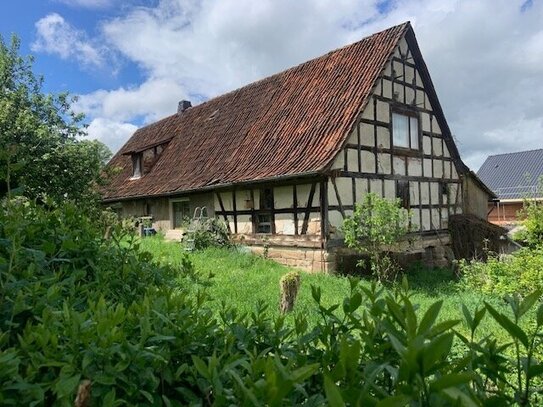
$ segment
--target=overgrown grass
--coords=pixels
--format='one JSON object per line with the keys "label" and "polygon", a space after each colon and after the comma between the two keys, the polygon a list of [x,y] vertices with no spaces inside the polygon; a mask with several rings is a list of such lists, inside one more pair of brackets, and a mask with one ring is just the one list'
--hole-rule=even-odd
{"label": "overgrown grass", "polygon": [[[292,270],[271,260],[253,255],[242,249],[212,248],[186,253],[178,243],[164,241],[159,237],[142,239],[142,248],[151,252],[157,260],[163,263],[181,264],[182,259],[185,255],[192,261],[198,273],[203,277],[213,275],[207,287],[214,309],[220,309],[223,301],[229,305],[234,305],[239,312],[250,313],[255,309],[255,305],[260,301],[268,305],[270,313],[279,315],[279,282],[282,276]],[[295,306],[295,313],[301,312],[307,315],[314,315],[316,307],[311,295],[311,284],[322,288],[322,303],[330,306],[341,301],[349,292],[349,283],[348,278],[334,275],[301,273],[301,286]],[[195,283],[194,290],[203,288]]]}
{"label": "overgrown grass", "polygon": [[[189,253],[185,252],[180,244],[166,241],[159,237],[142,239],[141,247],[152,253],[157,261],[163,263],[180,264],[185,255],[192,261],[198,274],[204,277],[214,275],[210,280],[203,278],[213,307],[218,311],[221,307],[222,302],[232,305],[241,313],[251,313],[259,301],[267,305],[272,315],[279,315],[279,282],[281,277],[292,269],[267,259],[249,253],[241,248],[210,248]],[[502,298],[463,289],[449,269],[428,270],[422,266],[413,266],[407,275],[412,294],[412,302],[419,305],[420,310],[427,310],[435,301],[444,300],[440,319],[463,319],[461,308],[463,303],[471,310],[484,305],[484,300],[504,312],[507,308]],[[318,319],[317,308],[311,296],[311,284],[320,287],[322,291],[322,303],[327,306],[339,303],[349,294],[349,278],[339,275],[302,273],[300,289],[293,314],[303,313],[311,323]],[[496,333],[501,329],[493,319],[483,319],[482,329],[478,332],[485,332],[489,329]],[[195,283],[193,290],[203,289],[202,285]],[[372,282],[367,279],[361,282],[368,287]]]}

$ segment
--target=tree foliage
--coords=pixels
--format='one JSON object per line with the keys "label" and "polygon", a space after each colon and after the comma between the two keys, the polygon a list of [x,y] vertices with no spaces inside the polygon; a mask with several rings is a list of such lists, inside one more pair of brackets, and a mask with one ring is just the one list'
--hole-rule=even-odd
{"label": "tree foliage", "polygon": [[524,228],[515,235],[515,239],[532,248],[535,248],[543,246],[543,203],[539,201],[526,199],[523,204],[523,208],[520,213],[522,219],[522,224]]}
{"label": "tree foliage", "polygon": [[[364,255],[369,256],[370,266],[373,273],[379,280],[393,277],[397,268],[393,260],[386,252],[389,247],[398,243],[409,231],[409,212],[401,207],[399,200],[390,200],[380,197],[373,193],[368,193],[362,203],[357,203],[352,216],[346,218],[343,225],[344,237],[347,246],[355,249]],[[363,260],[360,266],[364,265]]]}
{"label": "tree foliage", "polygon": [[35,76],[32,70],[33,58],[19,56],[20,41],[14,36],[8,45],[0,35],[0,143],[2,147],[0,151],[0,196],[21,193],[31,198],[47,196],[56,200],[71,199],[84,203],[94,196],[95,191],[94,187],[98,181],[104,164],[111,154],[101,142],[81,139],[85,134],[82,115],[74,113],[71,106],[75,99],[66,93],[55,95],[42,92],[43,78]]}

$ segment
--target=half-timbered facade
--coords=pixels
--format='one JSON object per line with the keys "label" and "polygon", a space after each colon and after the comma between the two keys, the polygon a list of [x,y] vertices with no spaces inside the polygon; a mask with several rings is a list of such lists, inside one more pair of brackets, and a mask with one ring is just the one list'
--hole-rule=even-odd
{"label": "half-timbered facade", "polygon": [[259,251],[266,245],[270,256],[287,264],[314,271],[333,269],[342,245],[341,226],[345,217],[352,213],[354,205],[370,191],[388,198],[400,198],[404,206],[411,209],[416,239],[410,250],[421,252],[427,247],[448,244],[448,219],[451,214],[470,212],[484,218],[489,192],[461,161],[410,24],[406,23],[373,35],[353,44],[195,107],[182,102],[177,114],[137,131],[110,163],[122,169],[104,192],[104,201],[118,207],[124,215],[147,215],[153,217],[154,225],[172,237],[182,226],[181,218],[192,215],[195,208],[205,206],[209,215],[224,219],[233,237]]}

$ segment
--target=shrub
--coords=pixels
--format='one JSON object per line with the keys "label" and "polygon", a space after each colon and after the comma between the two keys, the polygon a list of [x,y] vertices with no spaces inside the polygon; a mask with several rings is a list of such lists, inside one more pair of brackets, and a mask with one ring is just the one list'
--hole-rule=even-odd
{"label": "shrub", "polygon": [[0,306],[0,330],[9,333],[12,338],[19,334],[26,324],[36,319],[47,309],[61,309],[66,302],[72,308],[79,310],[86,308],[88,300],[102,298],[126,305],[140,299],[151,290],[156,290],[171,286],[174,271],[153,264],[149,253],[139,251],[136,238],[119,224],[109,224],[110,231],[105,234],[105,223],[93,221],[79,210],[78,206],[70,203],[59,206],[50,202],[45,206],[39,206],[23,197],[3,202],[0,214],[0,288],[2,292]]}
{"label": "shrub", "polygon": [[459,261],[459,270],[462,277],[461,282],[469,289],[474,289],[487,294],[503,295],[510,294],[516,294],[526,295],[536,290],[543,290],[543,248],[532,249],[524,248],[515,252],[511,255],[505,256],[489,255],[486,262],[475,260],[470,261],[464,260]]}
{"label": "shrub", "polygon": [[188,230],[183,239],[186,244],[192,244],[194,249],[199,250],[209,247],[229,246],[230,242],[228,229],[226,223],[223,221],[213,217],[205,220],[192,223],[189,227]]}
{"label": "shrub", "polygon": [[[399,268],[393,258],[384,251],[389,246],[396,245],[409,231],[409,212],[401,207],[400,200],[389,200],[372,193],[365,195],[364,202],[356,204],[353,215],[344,220],[343,229],[347,246],[355,249],[362,254],[369,256],[370,266],[373,274],[377,277],[379,281],[394,278]],[[364,267],[364,261],[360,260],[359,265]]]}
{"label": "shrub", "polygon": [[[446,319],[440,315],[442,300],[417,313],[406,281],[389,292],[375,282],[371,287],[360,286],[357,279],[350,279],[350,292],[340,303],[330,306],[322,304],[320,288],[311,288],[319,321],[310,327],[304,314],[270,319],[265,305],[259,302],[248,316],[225,304],[217,317],[209,309],[205,287],[193,294],[183,288],[183,272],[175,276],[182,281],[174,289],[168,285],[174,271],[160,267],[129,238],[114,231],[110,240],[103,239],[103,232],[72,205],[44,209],[30,202],[4,205],[0,217],[0,297],[2,301],[0,336],[0,405],[73,405],[79,385],[89,391],[91,406],[133,405],[270,405],[467,406],[490,405],[540,405],[543,344],[543,307],[538,301],[542,292],[508,298],[510,313],[501,313],[489,304],[477,309],[463,308],[464,321]],[[484,318],[494,318],[509,338],[498,344],[493,332],[477,332]]]}
{"label": "shrub", "polygon": [[543,246],[543,205],[541,202],[534,200],[525,200],[524,202],[523,209],[519,212],[519,216],[522,220],[523,229],[515,234],[514,239],[532,248]]}

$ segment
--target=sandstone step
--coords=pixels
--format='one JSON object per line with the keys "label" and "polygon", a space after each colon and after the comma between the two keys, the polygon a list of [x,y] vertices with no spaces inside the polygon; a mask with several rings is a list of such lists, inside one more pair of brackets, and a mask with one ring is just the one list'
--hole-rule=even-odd
{"label": "sandstone step", "polygon": [[181,240],[183,234],[183,230],[179,229],[171,229],[166,232],[165,237],[166,240],[172,240],[177,241]]}

